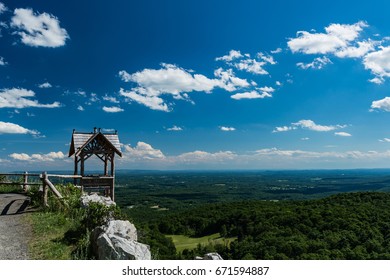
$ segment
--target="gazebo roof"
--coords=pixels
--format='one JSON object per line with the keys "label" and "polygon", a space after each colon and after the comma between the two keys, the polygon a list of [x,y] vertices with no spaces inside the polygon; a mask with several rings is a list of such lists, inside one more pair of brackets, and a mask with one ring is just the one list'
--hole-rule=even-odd
{"label": "gazebo roof", "polygon": [[105,144],[109,146],[114,152],[120,156],[122,156],[119,139],[117,133],[102,133],[100,129],[98,130],[95,129],[93,133],[77,132],[73,131],[71,143],[70,145],[69,156],[70,157],[76,153],[76,155],[80,151],[95,139],[98,138],[105,142]]}

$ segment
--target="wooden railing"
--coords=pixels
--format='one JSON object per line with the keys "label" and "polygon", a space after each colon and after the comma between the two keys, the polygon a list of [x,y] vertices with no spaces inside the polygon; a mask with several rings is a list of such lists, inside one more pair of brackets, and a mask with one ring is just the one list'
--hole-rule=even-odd
{"label": "wooden railing", "polygon": [[[83,178],[79,175],[68,175],[48,174],[44,172],[40,174],[32,173],[24,172],[26,173],[0,173],[0,177],[6,176],[6,180],[0,182],[0,187],[3,185],[20,185],[23,189],[23,191],[27,192],[31,185],[37,185],[43,187],[39,190],[42,191],[42,201],[44,206],[48,206],[48,190],[50,189],[54,194],[57,198],[61,199],[63,198],[60,192],[56,189],[54,185],[49,179],[49,177],[60,178],[79,179]],[[23,178],[22,182],[20,181],[12,181],[8,179],[8,177],[15,178]],[[36,181],[29,182],[30,177],[38,177],[40,181]]]}
{"label": "wooden railing", "polygon": [[0,185],[19,185],[24,189],[22,190],[27,191],[30,185],[42,185],[42,183],[36,181],[34,182],[28,182],[29,177],[40,177],[41,175],[42,174],[30,173],[26,172],[24,173],[0,173],[0,176],[11,177],[22,177],[23,179],[23,181],[7,181],[9,180],[4,181],[0,181]]}
{"label": "wooden railing", "polygon": [[[84,176],[77,175],[55,174],[47,174],[47,172],[37,173],[30,173],[26,172],[24,173],[0,173],[0,177],[5,177],[5,181],[0,181],[0,187],[6,185],[18,185],[22,187],[25,192],[27,192],[30,186],[35,185],[41,186],[40,190],[42,194],[43,205],[48,206],[48,190],[51,190],[57,198],[62,199],[61,193],[57,190],[52,182],[49,178],[54,178],[63,180],[64,179],[73,179],[76,185],[78,179],[82,189],[87,188],[92,189],[96,187],[101,189],[103,187],[106,195],[110,196],[114,202],[114,177],[106,176]],[[37,176],[39,179],[34,181],[28,180]],[[16,178],[22,178],[22,180],[16,181]],[[14,181],[9,179],[15,179]]]}

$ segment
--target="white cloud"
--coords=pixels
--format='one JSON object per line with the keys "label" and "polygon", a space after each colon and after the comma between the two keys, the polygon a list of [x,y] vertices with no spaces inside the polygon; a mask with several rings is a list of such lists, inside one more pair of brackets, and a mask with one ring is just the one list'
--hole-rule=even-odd
{"label": "white cloud", "polygon": [[242,79],[235,76],[235,74],[232,69],[225,70],[221,68],[218,68],[218,69],[214,71],[214,75],[221,80],[221,84],[219,86],[230,92],[236,90],[238,89],[236,88],[244,88],[250,86],[249,82],[245,79]]}
{"label": "white cloud", "polygon": [[65,29],[60,27],[59,19],[54,16],[46,13],[38,14],[40,13],[36,13],[31,9],[14,9],[14,15],[11,20],[11,27],[15,28],[18,30],[16,33],[21,36],[21,41],[25,44],[29,46],[40,47],[57,47],[64,46],[66,41],[70,37]]}
{"label": "white cloud", "polygon": [[18,109],[30,107],[49,108],[57,108],[61,106],[60,102],[55,102],[51,104],[41,104],[36,100],[27,99],[35,97],[35,92],[26,89],[20,88],[14,88],[10,89],[6,89],[0,90],[0,108],[20,108]]}
{"label": "white cloud", "polygon": [[270,52],[273,54],[277,54],[282,52],[283,51],[282,48],[278,48]]}
{"label": "white cloud", "polygon": [[371,109],[377,109],[385,111],[390,112],[390,97],[386,97],[380,100],[374,101],[373,101],[371,105]]}
{"label": "white cloud", "polygon": [[314,59],[311,63],[306,63],[300,62],[296,64],[298,67],[305,70],[310,68],[315,69],[322,69],[325,65],[330,64],[333,62],[328,58],[325,56],[321,57],[319,57]]}
{"label": "white cloud", "polygon": [[237,156],[236,154],[230,151],[220,151],[215,153],[211,153],[203,151],[193,151],[195,152],[190,152],[181,154],[174,158],[174,161],[179,162],[187,163],[191,163],[192,164],[201,162],[208,163],[225,163],[223,162],[234,160]]}
{"label": "white cloud", "polygon": [[239,93],[237,93],[231,96],[231,98],[236,100],[247,99],[261,99],[269,97],[272,97],[272,93],[271,95],[269,91],[262,91],[261,93],[255,90],[252,90],[254,91]]}
{"label": "white cloud", "polygon": [[351,58],[359,58],[374,50],[375,50],[375,45],[379,42],[372,41],[371,40],[367,41],[357,42],[358,47],[354,46],[350,46],[346,48],[340,50],[335,53],[336,56],[342,58],[348,57]]}
{"label": "white cloud", "polygon": [[235,131],[236,129],[237,128],[231,127],[220,126],[220,130],[223,131]]}
{"label": "white cloud", "polygon": [[216,59],[217,61],[220,60],[224,61],[228,65],[242,71],[245,71],[252,74],[263,75],[269,74],[264,68],[265,65],[269,64],[273,65],[277,63],[272,56],[259,52],[256,56],[259,60],[251,58],[250,54],[242,55],[240,51],[231,50],[228,55],[223,56]]}
{"label": "white cloud", "polygon": [[383,78],[386,77],[390,77],[390,47],[381,47],[381,49],[377,51],[369,53],[364,57],[363,61],[365,68],[371,71],[376,77],[370,82],[379,83],[383,82]]}
{"label": "white cloud", "polygon": [[53,86],[48,82],[44,82],[46,83],[43,83],[37,86],[40,88],[50,88]]}
{"label": "white cloud", "polygon": [[7,7],[1,2],[0,3],[0,14],[5,13],[3,12],[7,11]]}
{"label": "white cloud", "polygon": [[116,98],[116,97],[105,95],[103,98],[103,100],[108,101],[114,103],[120,103]]}
{"label": "white cloud", "polygon": [[344,128],[347,126],[345,125],[333,125],[329,126],[321,125],[316,124],[314,121],[310,120],[301,120],[299,121],[291,124],[291,126],[276,127],[273,131],[274,132],[283,132],[293,130],[300,128],[306,129],[319,132],[326,132]]}
{"label": "white cloud", "polygon": [[283,126],[281,127],[277,127],[271,132],[275,133],[280,132],[284,132],[296,129],[296,127],[287,126]]}
{"label": "white cloud", "polygon": [[382,84],[384,81],[385,80],[381,77],[375,77],[371,79],[370,78],[369,82],[377,84]]}
{"label": "white cloud", "polygon": [[382,138],[384,139],[379,139],[379,142],[384,142],[389,143],[390,142],[390,138]]}
{"label": "white cloud", "polygon": [[169,128],[167,128],[167,131],[181,131],[184,129],[180,127],[179,127],[175,125],[173,127]]}
{"label": "white cloud", "polygon": [[165,94],[180,95],[180,93],[185,92],[200,91],[209,92],[217,86],[221,85],[220,81],[216,79],[210,79],[203,75],[199,74],[193,74],[193,75],[184,69],[172,64],[162,64],[162,68],[157,70],[153,69],[145,69],[139,72],[133,74],[129,74],[125,71],[120,71],[119,73],[122,79],[127,82],[131,81],[136,83],[141,87],[148,89],[155,94]]}
{"label": "white cloud", "polygon": [[0,56],[0,66],[6,66],[8,64],[3,57]]}
{"label": "white cloud", "polygon": [[240,51],[232,50],[230,50],[229,54],[221,57],[216,58],[216,61],[224,61],[229,62],[233,60],[238,58],[242,58],[243,56]]}
{"label": "white cloud", "polygon": [[269,74],[263,67],[268,63],[265,61],[258,61],[255,59],[248,58],[246,59],[241,60],[238,62],[233,64],[237,69],[248,72],[249,73],[261,75],[264,75]]}
{"label": "white cloud", "polygon": [[140,141],[137,144],[134,148],[129,145],[125,145],[124,147],[125,151],[125,156],[127,159],[134,160],[145,160],[164,159],[165,155],[159,149],[155,149],[149,144]]}
{"label": "white cloud", "polygon": [[38,135],[40,134],[38,131],[34,130],[27,129],[17,124],[6,122],[4,122],[0,121],[0,134],[27,134]]}
{"label": "white cloud", "polygon": [[103,109],[103,111],[110,113],[114,113],[123,112],[124,110],[122,108],[114,106],[110,107],[103,106],[105,107],[101,108]]}
{"label": "white cloud", "polygon": [[275,65],[277,63],[274,59],[273,56],[265,54],[261,52],[260,51],[257,55],[257,57],[261,59],[263,61],[272,65]]}
{"label": "white cloud", "polygon": [[169,95],[178,100],[186,100],[191,102],[187,93],[195,91],[209,93],[216,87],[222,88],[228,91],[232,91],[239,87],[244,87],[249,85],[248,81],[236,77],[232,70],[217,69],[214,73],[219,79],[210,79],[203,75],[199,74],[193,74],[189,71],[172,64],[162,64],[162,69],[145,69],[134,74],[130,74],[123,70],[119,72],[120,78],[126,82],[135,82],[137,86],[127,91],[121,89],[120,94],[126,97],[131,101],[135,101],[148,107],[154,110],[159,110],[169,112],[171,109],[166,101],[161,97],[164,95]]}
{"label": "white cloud", "polygon": [[25,153],[13,153],[8,156],[11,157],[11,158],[22,161],[41,162],[48,161],[52,161],[60,159],[64,159],[65,157],[64,153],[60,151],[56,152],[52,152],[45,154],[35,154],[29,155]]}
{"label": "white cloud", "polygon": [[347,137],[351,137],[352,135],[350,133],[344,132],[335,132],[334,134],[337,136]]}
{"label": "white cloud", "polygon": [[130,101],[134,101],[147,107],[153,110],[158,110],[166,112],[172,111],[171,110],[162,98],[158,97],[158,94],[154,95],[151,92],[144,88],[139,87],[137,88],[133,88],[133,89],[129,91],[125,91],[125,90],[121,88],[119,93]]}
{"label": "white cloud", "polygon": [[324,132],[330,131],[346,127],[346,125],[333,125],[329,126],[319,125],[314,122],[315,121],[309,120],[300,120],[300,121],[296,123],[292,123],[293,126],[295,126],[311,130],[313,131]]}
{"label": "white cloud", "polygon": [[77,108],[77,110],[82,111],[84,111],[85,110],[83,106],[79,105]]}
{"label": "white cloud", "polygon": [[297,32],[297,38],[290,39],[288,42],[288,46],[293,53],[297,52],[301,52],[307,54],[321,54],[334,53],[339,52],[346,48],[350,47],[350,43],[357,39],[359,35],[363,28],[368,26],[365,22],[361,21],[351,25],[345,24],[332,24],[325,28],[325,33],[312,33],[305,31],[301,31]]}

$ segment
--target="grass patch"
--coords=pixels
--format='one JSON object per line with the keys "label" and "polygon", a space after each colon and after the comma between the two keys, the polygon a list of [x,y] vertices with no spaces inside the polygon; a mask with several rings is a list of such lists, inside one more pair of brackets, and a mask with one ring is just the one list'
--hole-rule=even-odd
{"label": "grass patch", "polygon": [[28,216],[29,221],[32,227],[32,232],[33,236],[29,245],[29,254],[31,259],[40,260],[68,260],[72,259],[72,253],[75,247],[71,244],[67,244],[63,238],[65,234],[75,226],[75,222],[64,217],[63,213],[49,212],[35,212]]}
{"label": "grass patch", "polygon": [[19,185],[1,185],[1,182],[0,184],[0,192],[1,194],[8,193],[23,193],[23,190],[21,186]]}
{"label": "grass patch", "polygon": [[183,235],[166,235],[166,237],[171,238],[176,248],[177,252],[181,252],[186,249],[190,250],[195,249],[200,243],[203,247],[204,246],[211,244],[215,245],[217,244],[221,244],[228,245],[237,238],[225,238],[221,237],[219,233],[215,233],[217,234],[214,234],[198,238],[193,238]]}

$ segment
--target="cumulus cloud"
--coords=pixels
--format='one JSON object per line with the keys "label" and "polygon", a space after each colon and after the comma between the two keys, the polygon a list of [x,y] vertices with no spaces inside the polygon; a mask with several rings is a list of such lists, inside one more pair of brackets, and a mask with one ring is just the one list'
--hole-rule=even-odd
{"label": "cumulus cloud", "polygon": [[120,103],[116,98],[116,97],[106,95],[102,97],[104,99],[102,100],[108,101],[112,103]]}
{"label": "cumulus cloud", "polygon": [[287,126],[277,127],[273,130],[274,134],[276,132],[284,132],[297,129],[299,128],[306,129],[313,131],[322,132],[326,132],[344,128],[347,126],[345,125],[333,125],[329,126],[316,124],[314,121],[310,120],[301,120],[299,121],[290,125],[292,126]]}
{"label": "cumulus cloud", "polygon": [[77,108],[77,110],[82,111],[84,111],[85,110],[83,106],[79,105]]}
{"label": "cumulus cloud", "polygon": [[0,66],[6,66],[8,64],[3,57],[0,56]]}
{"label": "cumulus cloud", "polygon": [[0,134],[27,134],[38,135],[40,134],[38,131],[34,130],[27,129],[17,124],[6,122],[4,122],[0,121]]}
{"label": "cumulus cloud", "polygon": [[273,54],[277,54],[282,52],[283,51],[282,48],[278,48],[270,52]]}
{"label": "cumulus cloud", "polygon": [[224,61],[229,62],[235,59],[242,58],[243,56],[240,51],[232,50],[230,50],[229,54],[221,57],[216,58],[216,61]]}
{"label": "cumulus cloud", "polygon": [[263,88],[258,88],[255,90],[249,91],[247,92],[237,93],[231,96],[231,98],[236,100],[247,99],[260,99],[272,97],[272,94],[270,93],[274,92],[274,89],[271,87],[261,87]]}
{"label": "cumulus cloud", "polygon": [[158,110],[166,112],[172,111],[171,110],[168,105],[162,98],[158,97],[159,94],[154,93],[150,90],[141,87],[137,87],[129,91],[127,91],[121,88],[119,93],[128,99],[129,102],[134,101],[147,107],[153,110]]}
{"label": "cumulus cloud", "polygon": [[346,137],[350,137],[353,136],[349,133],[345,132],[335,132],[335,135],[338,136]]}
{"label": "cumulus cloud", "polygon": [[300,121],[296,123],[292,123],[293,126],[299,127],[311,130],[313,131],[324,132],[325,132],[347,127],[345,126],[347,125],[330,125],[332,126],[320,125],[316,124],[314,121],[310,120],[300,120]]}
{"label": "cumulus cloud", "polygon": [[150,144],[143,142],[139,141],[135,147],[131,147],[130,145],[124,145],[125,152],[125,156],[127,159],[134,160],[147,160],[164,159],[165,155],[161,152],[161,150],[153,148]]}
{"label": "cumulus cloud", "polygon": [[123,112],[124,110],[122,108],[114,106],[110,107],[103,106],[105,107],[101,108],[103,109],[103,111],[110,113],[114,113]]}
{"label": "cumulus cloud", "polygon": [[383,142],[390,143],[390,138],[382,138],[384,139],[379,139],[379,142]]}
{"label": "cumulus cloud", "polygon": [[269,74],[268,71],[265,70],[264,67],[267,63],[266,61],[259,61],[255,59],[248,58],[246,59],[241,60],[238,62],[233,64],[237,69],[248,72],[253,74],[264,75]]}
{"label": "cumulus cloud", "polygon": [[60,159],[64,159],[65,157],[64,153],[60,151],[57,152],[52,152],[45,154],[31,154],[31,155],[24,153],[13,153],[8,156],[12,158],[13,159],[23,161],[39,162],[50,161],[50,162],[56,160]]}
{"label": "cumulus cloud", "polygon": [[184,129],[178,126],[174,125],[173,127],[169,128],[167,128],[167,131],[181,131]]}
{"label": "cumulus cloud", "polygon": [[261,75],[265,75],[270,73],[263,68],[268,64],[273,65],[277,63],[272,56],[259,52],[256,56],[256,58],[252,58],[249,54],[242,55],[240,51],[231,50],[228,55],[221,57],[216,58],[217,61],[220,60],[224,61],[228,65],[242,71],[245,71],[252,74]]}
{"label": "cumulus cloud", "polygon": [[212,79],[200,74],[196,74],[172,64],[162,64],[162,69],[145,69],[136,73],[130,74],[123,70],[119,72],[119,76],[123,81],[136,83],[137,86],[129,90],[120,89],[120,95],[126,97],[129,101],[133,101],[144,105],[154,110],[159,110],[168,112],[171,111],[171,106],[167,101],[163,99],[162,95],[169,95],[178,100],[180,99],[190,101],[188,93],[193,92],[204,92],[209,93],[217,87],[230,91],[249,86],[248,80],[238,78],[231,69],[225,70],[221,68],[217,69],[213,74],[217,77]]}
{"label": "cumulus cloud", "polygon": [[373,101],[371,105],[371,108],[372,110],[377,109],[385,111],[390,112],[390,97],[386,97],[380,100],[374,101]]}
{"label": "cumulus cloud", "polygon": [[273,133],[282,132],[291,131],[289,130],[297,129],[297,127],[287,126],[283,126],[281,127],[277,127],[272,131]]}
{"label": "cumulus cloud", "polygon": [[364,28],[369,26],[365,22],[361,21],[351,25],[347,24],[332,24],[325,28],[325,33],[312,33],[305,31],[301,31],[297,32],[297,37],[293,38],[288,41],[288,46],[293,53],[299,52],[307,54],[323,54],[334,53],[342,51],[351,46],[351,43],[356,39],[357,39],[360,33]]}
{"label": "cumulus cloud", "polygon": [[0,90],[0,108],[18,108],[18,109],[30,107],[49,108],[57,108],[61,106],[60,102],[55,102],[51,104],[40,104],[39,101],[28,99],[35,97],[35,92],[26,89],[20,88],[14,88],[10,89],[4,89]]}
{"label": "cumulus cloud", "polygon": [[199,151],[190,152],[181,154],[174,158],[175,162],[192,163],[190,164],[202,162],[207,163],[222,163],[228,161],[234,160],[237,156],[234,152],[230,151],[220,151],[215,153],[211,153],[203,151]]}
{"label": "cumulus cloud", "polygon": [[0,14],[1,14],[8,10],[6,6],[5,7],[4,3],[0,2]]}
{"label": "cumulus cloud", "polygon": [[380,47],[380,50],[367,54],[364,58],[363,61],[365,68],[371,71],[371,72],[377,77],[369,81],[379,84],[383,82],[385,77],[390,77],[390,47]]}
{"label": "cumulus cloud", "polygon": [[139,72],[133,74],[129,74],[125,71],[120,71],[119,74],[122,79],[127,82],[131,81],[136,83],[141,87],[149,90],[155,94],[167,94],[178,95],[183,92],[202,91],[209,92],[217,86],[220,85],[220,81],[216,79],[210,79],[203,75],[199,74],[193,74],[193,75],[184,69],[172,64],[162,64],[162,69],[145,69]]}
{"label": "cumulus cloud", "polygon": [[60,23],[57,17],[47,13],[41,13],[43,14],[36,13],[31,9],[25,9],[22,8],[14,10],[14,15],[11,20],[11,27],[17,29],[16,33],[21,37],[21,42],[29,46],[38,47],[50,47],[54,48],[57,47],[64,46],[69,36],[66,30],[60,27]]}
{"label": "cumulus cloud", "polygon": [[310,68],[315,69],[321,69],[328,64],[332,63],[332,62],[328,57],[324,56],[323,57],[319,57],[314,59],[311,63],[306,63],[300,62],[296,64],[298,67],[305,70]]}
{"label": "cumulus cloud", "polygon": [[40,88],[50,88],[53,86],[48,82],[44,82],[46,83],[43,83],[37,86]]}
{"label": "cumulus cloud", "polygon": [[368,40],[368,41],[357,42],[357,46],[350,46],[346,48],[340,50],[335,53],[336,56],[342,58],[347,58],[345,57],[352,58],[359,58],[364,56],[368,53],[375,50],[375,46],[379,43],[375,41]]}
{"label": "cumulus cloud", "polygon": [[238,89],[239,88],[243,88],[248,87],[250,86],[249,82],[245,79],[242,79],[235,76],[235,74],[232,69],[225,70],[221,68],[218,68],[218,69],[214,71],[214,75],[221,80],[221,84],[219,86],[226,90],[230,92]]}
{"label": "cumulus cloud", "polygon": [[221,131],[234,131],[237,129],[233,127],[219,126],[221,127],[219,127]]}

